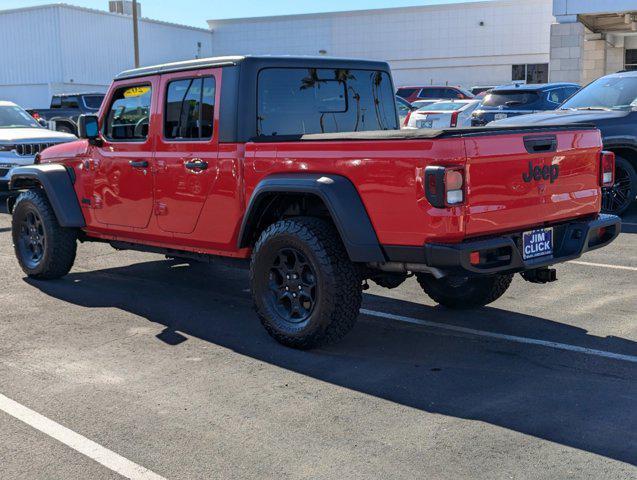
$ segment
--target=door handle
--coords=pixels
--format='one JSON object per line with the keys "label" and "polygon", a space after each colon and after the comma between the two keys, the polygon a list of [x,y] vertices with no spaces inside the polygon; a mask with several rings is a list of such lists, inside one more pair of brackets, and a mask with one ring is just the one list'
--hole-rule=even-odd
{"label": "door handle", "polygon": [[193,159],[195,160],[191,160],[184,163],[185,168],[189,169],[190,170],[205,170],[209,167],[207,162],[200,159]]}
{"label": "door handle", "polygon": [[144,160],[145,161],[129,161],[129,165],[134,168],[146,168],[149,166],[149,162]]}

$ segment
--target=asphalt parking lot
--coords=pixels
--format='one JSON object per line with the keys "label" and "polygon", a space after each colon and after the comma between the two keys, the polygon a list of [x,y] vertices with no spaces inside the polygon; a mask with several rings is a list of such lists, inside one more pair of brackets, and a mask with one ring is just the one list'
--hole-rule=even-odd
{"label": "asphalt parking lot", "polygon": [[[490,307],[459,314],[433,305],[412,279],[394,291],[373,287],[365,294],[364,311],[354,331],[338,345],[306,353],[280,347],[265,333],[251,309],[246,272],[215,265],[190,265],[149,254],[117,252],[106,245],[82,244],[74,271],[62,281],[33,282],[23,276],[12,253],[9,216],[0,214],[0,303],[0,479],[212,478],[305,479],[381,478],[476,479],[637,478],[637,207],[625,216],[624,234],[608,249],[587,254],[580,262],[558,266],[558,282],[544,286],[528,284],[518,276],[505,296]],[[123,476],[102,464],[117,460]],[[18,419],[20,406],[28,407],[26,423]]]}

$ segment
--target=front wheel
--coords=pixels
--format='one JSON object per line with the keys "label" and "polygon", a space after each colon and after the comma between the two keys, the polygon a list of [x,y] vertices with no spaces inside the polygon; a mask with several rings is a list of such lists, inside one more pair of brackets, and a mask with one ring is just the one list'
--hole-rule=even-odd
{"label": "front wheel", "polygon": [[67,274],[73,266],[76,254],[77,242],[77,232],[73,229],[65,228],[60,226],[53,210],[44,192],[40,190],[30,190],[21,194],[17,199],[13,210],[12,225],[12,232],[15,254],[22,269],[29,277],[39,279],[52,279],[59,278]]}
{"label": "front wheel", "polygon": [[513,274],[502,274],[474,277],[449,276],[438,279],[429,274],[417,273],[418,282],[426,294],[437,303],[453,309],[473,308],[486,305],[493,302],[502,296],[511,284]]}
{"label": "front wheel", "polygon": [[335,342],[343,337],[354,327],[362,300],[361,277],[355,265],[350,261],[336,229],[329,222],[316,218],[298,217],[276,222],[267,228],[261,235],[253,251],[250,276],[254,305],[259,318],[270,335],[284,345],[300,349],[308,349]]}

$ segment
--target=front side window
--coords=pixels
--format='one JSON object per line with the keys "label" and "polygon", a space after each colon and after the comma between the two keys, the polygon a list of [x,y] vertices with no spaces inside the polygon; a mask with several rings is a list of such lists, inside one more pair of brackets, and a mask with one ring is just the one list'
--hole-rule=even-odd
{"label": "front side window", "polygon": [[257,130],[259,135],[268,136],[398,129],[395,100],[389,75],[384,71],[336,69],[295,68],[267,68],[260,71],[258,78],[258,105]]}
{"label": "front side window", "polygon": [[107,139],[115,141],[142,141],[146,139],[148,135],[152,92],[151,85],[145,85],[127,86],[119,89],[114,93],[110,108],[107,115],[104,130],[104,134]]}
{"label": "front side window", "polygon": [[215,77],[206,77],[177,80],[169,83],[167,88],[164,119],[164,137],[168,139],[182,140],[191,139],[199,140],[212,138],[213,128],[215,89]]}
{"label": "front side window", "polygon": [[104,98],[104,95],[83,95],[83,101],[86,108],[90,110],[94,110],[98,111]]}

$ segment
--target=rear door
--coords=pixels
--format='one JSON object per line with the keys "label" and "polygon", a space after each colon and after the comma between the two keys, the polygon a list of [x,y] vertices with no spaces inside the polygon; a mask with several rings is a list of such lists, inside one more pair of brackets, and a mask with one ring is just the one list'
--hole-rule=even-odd
{"label": "rear door", "polygon": [[465,146],[467,154],[467,211],[466,232],[468,236],[477,236],[499,232],[513,231],[599,212],[600,200],[600,189],[598,180],[599,158],[601,141],[597,130],[534,132],[531,128],[528,133],[474,135],[465,137]]}
{"label": "rear door", "polygon": [[155,213],[159,227],[166,232],[189,234],[195,229],[203,207],[217,175],[218,139],[217,129],[218,111],[215,107],[218,103],[218,87],[221,82],[221,69],[208,69],[200,71],[192,71],[163,75],[160,84],[161,105],[160,132],[158,136],[155,159]]}

